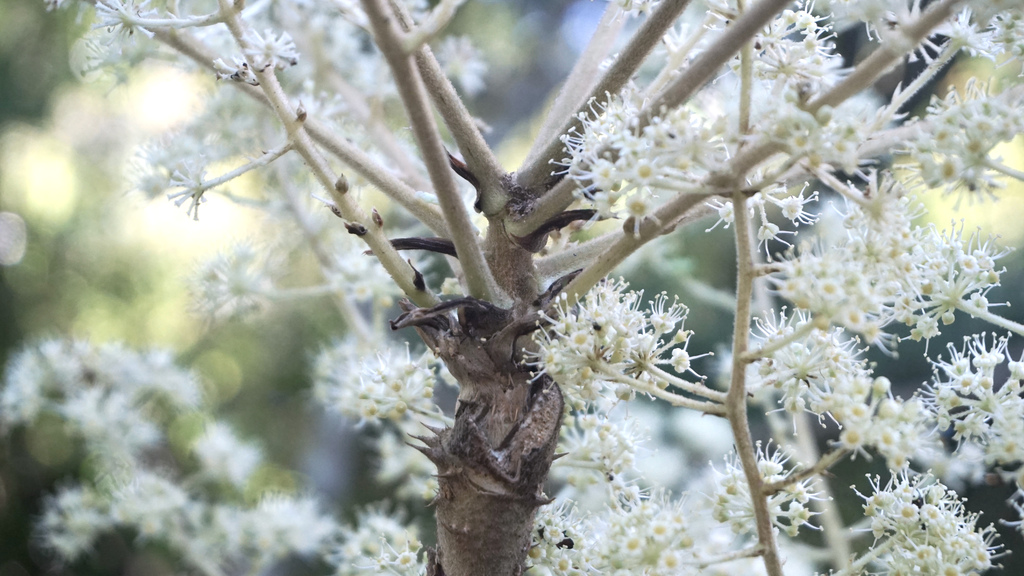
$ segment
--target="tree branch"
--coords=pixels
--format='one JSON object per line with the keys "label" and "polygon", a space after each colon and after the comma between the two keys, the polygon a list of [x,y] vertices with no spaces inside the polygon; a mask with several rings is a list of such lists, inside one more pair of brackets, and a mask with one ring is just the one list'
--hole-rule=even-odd
{"label": "tree branch", "polygon": [[[408,210],[420,221],[439,236],[449,237],[447,225],[438,208],[417,197],[415,191],[349,141],[335,136],[332,131],[310,117],[304,124],[305,131],[317,142],[386,195]],[[174,31],[154,30],[154,37],[176,50],[206,69],[214,71],[213,61],[217,58],[205,45],[193,38]],[[233,86],[255,100],[271,107],[271,103],[260,88],[239,82],[232,82]]]}
{"label": "tree branch", "polygon": [[595,81],[600,75],[600,65],[608,56],[626,20],[622,15],[620,7],[615,2],[609,2],[589,42],[582,52],[546,114],[540,128],[525,158],[531,158],[539,154],[543,145],[559,138],[561,125],[578,110],[578,102],[587,102],[587,95],[592,92]]}
{"label": "tree branch", "polygon": [[579,244],[568,247],[560,252],[538,258],[536,262],[537,276],[544,279],[551,279],[560,277],[574,270],[580,269],[590,264],[598,257],[606,252],[623,234],[621,230],[617,230]]}
{"label": "tree branch", "polygon": [[[416,279],[419,274],[391,245],[379,226],[369,221],[348,194],[342,192],[336,185],[337,178],[318,151],[303,125],[304,114],[296,114],[275,75],[273,67],[260,69],[249,62],[250,69],[256,74],[266,100],[286,129],[295,149],[304,159],[318,181],[328,192],[345,219],[354,222],[358,222],[367,227],[367,234],[361,236],[396,283],[410,299],[422,306],[431,306],[437,302],[436,296],[416,285]],[[236,43],[244,49],[247,45],[244,38],[245,30],[232,0],[218,0],[224,20]]]}
{"label": "tree branch", "polygon": [[[610,247],[606,251],[602,257],[588,266],[567,285],[565,291],[570,301],[574,302],[602,279],[627,257],[646,243],[661,235],[670,225],[687,211],[705,199],[699,194],[681,194],[658,210],[655,214],[644,219],[640,224],[636,234],[625,233]],[[623,230],[632,230],[634,220],[630,218],[623,223]]]}
{"label": "tree branch", "polygon": [[769,576],[784,576],[779,558],[776,540],[762,475],[760,471],[747,415],[746,369],[748,362],[744,360],[749,344],[751,305],[755,272],[752,258],[751,221],[746,205],[747,197],[740,189],[733,193],[737,263],[737,290],[732,353],[731,381],[725,404],[727,414],[734,436],[735,448],[743,469],[748,484],[754,512],[759,544],[763,550],[762,558]]}
{"label": "tree branch", "polygon": [[[636,129],[641,131],[660,111],[681,105],[778,12],[789,4],[788,0],[764,0],[739,18],[678,77],[641,111]],[[571,188],[556,186],[542,196],[537,202],[538,209],[542,208],[548,213],[561,210],[571,202]],[[745,155],[744,163],[751,162],[747,170],[772,154],[779,146],[768,143],[769,148],[760,148]],[[532,182],[529,178],[539,178],[535,173],[520,171],[519,185]],[[537,171],[537,167],[531,164],[525,170]],[[530,214],[529,219],[530,224],[538,224]],[[517,227],[527,228],[521,224]]]}
{"label": "tree branch", "polygon": [[[484,140],[474,118],[466,107],[442,69],[429,46],[424,45],[414,52],[416,65],[427,91],[455,141],[470,171],[478,181],[479,208],[486,216],[494,216],[504,209],[508,199],[503,181],[506,172]],[[403,3],[394,2],[395,12],[401,26],[407,30],[412,24],[412,20]]]}
{"label": "tree branch", "polygon": [[[886,42],[858,64],[848,76],[829,90],[808,103],[806,110],[812,114],[825,105],[836,106],[870,85],[887,71],[908,53],[906,42]],[[962,0],[940,0],[927,8],[916,21],[899,31],[904,38],[916,46],[937,26],[947,19],[954,9]]]}
{"label": "tree branch", "polygon": [[535,147],[536,152],[527,158],[517,173],[517,185],[529,190],[547,187],[550,179],[550,163],[558,160],[563,148],[560,136],[582,128],[582,124],[577,115],[589,111],[592,101],[598,105],[605,103],[607,99],[619,93],[643,62],[646,57],[662,38],[688,4],[690,0],[665,0],[650,14],[612,65],[584,99],[576,105],[577,113],[566,119],[557,134],[543,147]]}
{"label": "tree branch", "polygon": [[728,26],[715,42],[706,48],[693,62],[689,67],[647,105],[641,115],[639,129],[645,127],[651,119],[665,109],[672,109],[682,104],[706,82],[734,55],[751,39],[780,11],[792,3],[787,0],[761,0]]}
{"label": "tree branch", "polygon": [[378,44],[392,71],[393,77],[412,124],[412,128],[446,220],[466,279],[470,295],[486,300],[493,300],[496,286],[477,239],[477,233],[459,193],[451,171],[448,166],[448,158],[428,104],[424,86],[410,56],[405,53],[402,47],[400,33],[383,0],[363,0],[363,4]]}

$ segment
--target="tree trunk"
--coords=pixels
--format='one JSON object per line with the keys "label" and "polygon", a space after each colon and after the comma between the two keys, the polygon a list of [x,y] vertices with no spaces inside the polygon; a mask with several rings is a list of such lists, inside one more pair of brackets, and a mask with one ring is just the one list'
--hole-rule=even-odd
{"label": "tree trunk", "polygon": [[[436,507],[437,549],[429,555],[428,576],[514,576],[524,573],[537,508],[550,501],[543,495],[543,488],[554,454],[563,417],[564,402],[558,386],[545,375],[533,379],[527,367],[515,360],[516,339],[537,327],[537,308],[520,315],[473,298],[461,298],[427,310],[403,301],[404,314],[392,323],[392,328],[415,327],[426,344],[444,361],[461,386],[453,427],[432,429],[433,434],[417,438],[424,444],[417,447],[438,467],[439,491],[433,502]],[[533,304],[538,307],[550,300],[543,297]]]}

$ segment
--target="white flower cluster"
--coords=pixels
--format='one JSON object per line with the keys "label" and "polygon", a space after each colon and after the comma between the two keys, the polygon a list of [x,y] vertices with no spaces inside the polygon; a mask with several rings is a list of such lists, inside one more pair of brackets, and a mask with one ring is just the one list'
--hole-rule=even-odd
{"label": "white flower cluster", "polygon": [[1022,69],[1020,74],[1024,76],[1024,14],[1019,10],[1015,12],[1006,12],[995,16],[992,21],[994,42],[1001,47],[1001,52],[1022,63]]}
{"label": "white flower cluster", "polygon": [[991,195],[992,190],[1002,188],[1005,184],[997,170],[998,160],[990,158],[991,148],[1024,132],[1024,119],[1019,112],[1023,101],[1020,96],[992,97],[987,86],[972,79],[966,84],[963,94],[953,89],[943,99],[933,95],[926,119],[912,125],[918,126],[919,135],[908,142],[908,157],[906,166],[930,188],[944,187],[947,192],[968,193],[972,199],[985,191]]}
{"label": "white flower cluster", "polygon": [[205,431],[194,443],[192,451],[206,475],[215,480],[227,483],[239,489],[244,488],[253,474],[263,462],[261,451],[255,445],[241,441],[230,427],[221,422],[212,422],[207,425]]}
{"label": "white flower cluster", "polygon": [[365,361],[360,352],[360,347],[356,342],[342,341],[322,351],[316,360],[314,378],[315,395],[321,404],[344,415],[358,419],[362,423],[389,420],[400,424],[409,421],[412,415],[423,416],[441,421],[444,417],[433,401],[434,388],[437,382],[436,372],[442,364],[428,351],[413,360],[407,345],[404,351],[386,348],[377,352],[376,363]]}
{"label": "white flower cluster", "polygon": [[656,296],[647,311],[641,310],[642,292],[629,291],[626,283],[621,280],[603,282],[592,289],[575,305],[570,305],[564,292],[554,307],[552,316],[545,316],[546,329],[536,331],[533,336],[540,348],[536,355],[542,371],[561,384],[567,403],[574,408],[631,398],[637,390],[646,393],[655,388],[664,390],[674,378],[658,366],[669,366],[680,374],[688,373],[697,377],[689,362],[699,356],[690,356],[687,350],[690,332],[683,328],[689,310],[663,293]]}
{"label": "white flower cluster", "polygon": [[834,327],[826,331],[818,330],[806,315],[798,312],[787,317],[783,313],[777,322],[773,318],[757,320],[757,325],[765,347],[775,348],[780,341],[790,340],[772,353],[754,363],[751,370],[762,392],[781,391],[781,403],[786,411],[794,415],[805,410],[834,419],[842,428],[838,445],[848,450],[860,451],[871,446],[883,455],[890,469],[905,469],[912,457],[930,446],[926,441],[930,424],[929,415],[917,398],[903,400],[891,394],[889,379],[873,376],[866,360],[862,359],[857,340],[846,338],[842,329]]}
{"label": "white flower cluster", "polygon": [[762,137],[779,144],[794,158],[804,158],[809,166],[829,165],[838,167],[849,172],[855,171],[861,162],[859,147],[867,137],[869,125],[865,120],[862,108],[855,99],[837,107],[823,106],[813,113],[805,110],[806,95],[794,88],[787,87],[777,95],[765,91],[757,96],[753,105],[751,122],[755,125],[771,127],[762,133]]}
{"label": "white flower cluster", "polygon": [[126,40],[136,35],[152,36],[152,32],[142,26],[146,19],[151,19],[157,17],[158,13],[150,7],[150,0],[102,0],[95,3],[97,22],[96,27],[105,29],[110,33],[114,33]]}
{"label": "white flower cluster", "polygon": [[286,31],[276,35],[273,30],[267,29],[262,36],[253,29],[248,29],[243,39],[244,52],[248,60],[256,70],[261,71],[270,68],[281,70],[298,64],[299,54],[293,40]]}
{"label": "white flower cluster", "polygon": [[437,51],[437,57],[441,64],[446,75],[457,85],[467,97],[473,97],[481,93],[486,85],[484,79],[487,69],[487,64],[483,59],[480,51],[473,44],[470,38],[463,36],[447,36],[442,41]]}
{"label": "white flower cluster", "polygon": [[957,494],[928,475],[911,476],[905,471],[890,479],[883,488],[879,477],[870,480],[871,495],[858,494],[864,499],[864,513],[870,520],[870,527],[876,541],[866,558],[879,567],[884,567],[889,574],[974,574],[983,572],[993,566],[995,529],[991,526],[978,528],[978,514],[967,513]]}
{"label": "white flower cluster", "polygon": [[557,451],[567,453],[566,457],[557,461],[554,474],[559,477],[562,467],[568,468],[567,483],[578,490],[596,482],[607,482],[614,490],[625,489],[630,479],[626,475],[635,474],[636,452],[649,436],[637,419],[628,416],[613,420],[607,413],[594,413],[580,413],[563,423],[561,441]]}
{"label": "white flower cluster", "polygon": [[581,187],[575,194],[591,202],[602,217],[635,217],[637,222],[655,210],[659,191],[677,192],[690,190],[710,171],[714,170],[726,157],[725,149],[717,143],[720,129],[713,127],[695,113],[685,108],[677,108],[653,119],[642,129],[637,129],[642,100],[639,93],[628,90],[612,98],[602,106],[594,106],[590,113],[581,113],[583,132],[562,136],[570,157],[563,160],[569,176],[579,182]]}
{"label": "white flower cluster", "polygon": [[[787,245],[792,245],[781,237],[785,235],[795,235],[796,231],[784,230],[771,220],[766,209],[768,204],[776,206],[795,228],[804,225],[809,225],[817,222],[818,216],[810,212],[805,208],[807,204],[817,201],[819,194],[815,191],[805,197],[806,186],[794,195],[784,186],[776,186],[754,194],[747,202],[749,213],[760,221],[757,231],[758,245],[764,247],[766,254],[769,253],[769,241],[777,241]],[[732,201],[716,199],[708,202],[708,206],[715,209],[719,217],[718,221],[706,231],[714,229],[720,224],[724,224],[723,228],[728,228],[734,221],[735,215]]]}
{"label": "white flower cluster", "polygon": [[250,243],[240,242],[229,249],[218,254],[198,267],[195,273],[193,302],[196,310],[210,317],[221,318],[238,318],[260,310],[274,293],[271,271],[274,267],[264,256],[265,252],[258,250]]}
{"label": "white flower cluster", "polygon": [[711,511],[706,498],[674,498],[661,490],[648,494],[635,489],[631,492],[617,493],[609,503],[592,512],[580,511],[572,500],[562,499],[558,504],[538,509],[534,538],[528,559],[532,566],[530,570],[542,576],[628,576],[636,574],[651,576],[763,574],[763,565],[759,559],[736,554],[739,542],[727,528],[710,521]]}
{"label": "white flower cluster", "polygon": [[[716,521],[726,524],[737,534],[753,534],[756,526],[752,499],[743,468],[735,453],[726,459],[725,470],[717,474],[716,489],[713,495],[713,516]],[[805,479],[789,483],[767,499],[772,524],[791,537],[796,537],[801,526],[811,526],[810,519],[815,513],[808,506],[811,499],[820,499],[813,489],[813,479]],[[780,450],[773,450],[769,456],[758,445],[758,469],[765,484],[785,481],[794,471],[785,467],[789,457]]]}
{"label": "white flower cluster", "polygon": [[181,164],[173,171],[167,184],[171,188],[180,188],[180,190],[167,194],[167,199],[173,202],[177,208],[188,202],[187,215],[198,221],[199,211],[199,205],[207,201],[205,195],[206,187],[204,183],[206,172],[205,167],[200,165],[194,160],[190,160]]}
{"label": "white flower cluster", "polygon": [[48,340],[14,355],[8,364],[0,394],[0,431],[9,432],[13,427],[29,425],[44,415],[59,416],[68,435],[83,439],[88,450],[105,462],[133,461],[162,441],[161,424],[168,414],[197,408],[200,402],[200,389],[195,376],[175,366],[169,353],[160,350],[138,353],[115,344],[96,347],[82,341]]}
{"label": "white flower cluster", "polygon": [[[1008,337],[993,337],[990,343],[986,334],[967,337],[959,350],[950,343],[947,347],[951,358],[934,361],[935,378],[923,396],[936,419],[940,430],[952,429],[953,439],[959,443],[958,453],[965,443],[978,446],[985,464],[1017,471],[1007,474],[1014,478],[1019,490],[1024,492],[1024,470],[1018,466],[1024,461],[1024,445],[1020,442],[1024,435],[1024,393],[1020,384],[1024,376],[1024,357],[1014,361],[1007,351]],[[994,371],[1005,363],[1009,364],[1009,376],[998,386]]]}
{"label": "white flower cluster", "polygon": [[332,544],[337,528],[332,520],[320,514],[312,498],[270,494],[251,508],[232,503],[232,499],[214,500],[227,492],[240,496],[263,461],[259,449],[239,439],[225,424],[212,421],[184,447],[191,459],[176,461],[167,429],[184,418],[204,417],[197,377],[175,366],[169,354],[163,351],[133,352],[119,345],[92,346],[84,342],[50,340],[23,351],[10,360],[0,392],[0,432],[7,434],[17,427],[28,427],[44,418],[58,418],[67,434],[82,439],[93,473],[88,481],[63,487],[47,501],[38,525],[41,542],[65,561],[72,561],[91,550],[98,537],[114,528],[130,528],[140,540],[160,544],[191,568],[210,574],[229,564],[252,566],[254,572],[288,555],[323,555]]}
{"label": "white flower cluster", "polygon": [[848,203],[848,211],[842,216],[845,236],[831,245],[801,246],[799,252],[790,252],[784,260],[775,264],[780,272],[775,281],[779,293],[799,307],[865,336],[869,342],[877,343],[885,339],[881,329],[892,320],[912,326],[911,337],[916,340],[932,338],[940,334],[939,323],[953,323],[955,309],[978,315],[988,311],[987,291],[999,284],[1001,270],[995,269],[995,261],[1006,254],[991,241],[981,241],[976,234],[964,240],[961,229],[942,234],[933,228],[913,225],[912,220],[923,211],[890,174],[872,177],[867,192]]}
{"label": "white flower cluster", "polygon": [[325,554],[333,544],[338,528],[333,520],[320,514],[316,502],[310,498],[276,495],[265,496],[254,508],[243,508],[227,504],[212,503],[186,490],[176,481],[150,470],[133,470],[126,479],[108,480],[104,486],[82,486],[63,489],[47,502],[39,526],[44,542],[64,560],[73,560],[89,550],[102,533],[117,527],[134,529],[140,540],[164,544],[188,565],[207,571],[232,563],[246,562],[256,570],[292,554],[309,556]]}
{"label": "white flower cluster", "polygon": [[539,510],[534,542],[529,556],[542,571],[554,576],[574,576],[582,574],[644,574],[652,576],[665,576],[687,573],[686,567],[702,554],[715,554],[707,549],[695,549],[695,543],[708,535],[692,531],[694,514],[692,504],[681,500],[673,500],[664,491],[645,496],[635,489],[632,494],[622,493],[599,515],[580,516],[571,503]]}
{"label": "white flower cluster", "polygon": [[[767,25],[762,33],[755,37],[754,47],[758,52],[753,61],[755,77],[775,84],[780,83],[775,89],[781,89],[782,85],[793,86],[798,83],[830,83],[837,77],[842,64],[842,56],[835,52],[832,40],[834,36],[831,23],[813,13],[814,5],[806,1],[801,9],[784,11]],[[739,58],[733,60],[733,67],[739,67]]]}
{"label": "white flower cluster", "polygon": [[534,538],[529,552],[528,561],[533,565],[531,569],[545,576],[578,576],[600,573],[595,567],[589,564],[587,546],[595,541],[593,533],[586,533],[586,519],[581,516],[575,504],[570,499],[560,499],[558,503],[540,508],[535,519]]}
{"label": "white flower cluster", "polygon": [[435,466],[422,454],[405,446],[408,436],[425,433],[421,423],[450,424],[450,420],[434,402],[433,397],[439,375],[445,382],[451,379],[443,363],[428,350],[414,360],[408,349],[385,348],[376,352],[376,361],[367,358],[365,342],[359,343],[351,339],[339,342],[321,351],[314,365],[314,392],[317,402],[331,411],[358,420],[360,424],[391,424],[376,430],[373,446],[379,457],[375,477],[380,484],[392,486],[393,498],[428,502],[434,497],[438,486]]}
{"label": "white flower cluster", "polygon": [[359,576],[371,572],[377,574],[389,574],[399,576],[420,576],[425,570],[423,559],[419,557],[422,545],[414,528],[410,529],[404,519],[394,514],[390,514],[380,507],[366,508],[359,512],[354,527],[345,527],[340,531],[343,542],[331,559],[337,570],[337,576]]}

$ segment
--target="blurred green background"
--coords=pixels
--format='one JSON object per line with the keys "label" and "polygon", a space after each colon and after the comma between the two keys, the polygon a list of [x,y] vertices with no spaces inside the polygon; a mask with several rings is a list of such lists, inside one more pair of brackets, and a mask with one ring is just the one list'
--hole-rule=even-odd
{"label": "blurred green background", "polygon": [[[21,345],[43,337],[68,335],[97,342],[120,339],[136,347],[166,347],[176,351],[182,364],[195,367],[203,376],[208,395],[245,438],[259,439],[274,465],[263,470],[262,487],[288,490],[311,484],[347,518],[353,504],[375,500],[387,493],[367,476],[346,472],[365,469],[367,455],[353,434],[337,422],[320,417],[309,396],[309,361],[317,347],[340,335],[343,323],[326,300],[311,300],[276,307],[250,321],[213,324],[190,312],[187,280],[196,262],[233,240],[257,235],[258,215],[226,202],[209,202],[197,223],[169,203],[125,193],[124,167],[137,144],[184,121],[199,103],[173,68],[142,68],[114,89],[81,83],[69,72],[68,47],[83,27],[65,12],[46,13],[43,0],[0,0],[0,211],[14,214],[25,223],[24,254],[0,268],[0,368]],[[472,110],[494,128],[488,137],[508,167],[514,167],[525,153],[537,114],[600,16],[601,3],[535,0],[528,2],[469,2],[454,28],[477,39],[490,64],[487,92],[472,103]],[[20,431],[0,441],[0,576],[19,576],[50,571],[95,574],[164,574],[173,570],[156,551],[131,552],[129,542],[112,538],[100,543],[96,555],[77,566],[58,568],[32,545],[31,520],[39,513],[43,496],[76,474],[82,457],[55,426]],[[692,310],[687,326],[697,332],[690,352],[718,349],[729,341],[734,264],[729,232],[703,233],[707,223],[670,235],[625,270],[636,288],[679,294]],[[1007,245],[1021,246],[1024,188],[1017,183],[1007,190],[998,206],[989,203],[952,209],[953,198],[930,199],[931,219],[947,228],[951,218],[999,235]],[[915,386],[931,377],[928,365],[917,360],[924,348],[908,341],[899,348],[903,363],[876,353],[874,358],[893,381]],[[989,509],[984,521],[1013,517],[1001,502],[1010,492],[999,485],[968,492],[971,509]],[[990,295],[988,300],[1021,299],[1024,267],[1019,251],[1006,259],[1003,293]],[[962,84],[969,73],[996,74],[986,62],[957,61],[936,88]],[[1020,139],[998,149],[1009,165],[1024,167]],[[957,343],[961,334],[987,329],[962,318],[942,338]],[[860,45],[857,32],[840,37],[842,49],[854,59]],[[1004,528],[1002,543],[1020,551],[1020,535]],[[859,460],[836,471],[841,477],[862,472],[866,462]],[[1020,558],[1009,557],[1007,575],[1024,573]],[[854,499],[842,502],[849,519],[858,515]],[[1022,322],[1019,307],[1005,312]],[[1022,349],[1019,340],[1010,346],[1016,357]],[[316,567],[294,567],[293,574]]]}

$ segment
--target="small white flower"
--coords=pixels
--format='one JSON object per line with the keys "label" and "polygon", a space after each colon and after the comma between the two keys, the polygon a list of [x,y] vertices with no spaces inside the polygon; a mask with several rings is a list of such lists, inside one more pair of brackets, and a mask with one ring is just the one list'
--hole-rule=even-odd
{"label": "small white flower", "polygon": [[243,38],[244,53],[255,69],[261,71],[271,68],[282,70],[298,64],[299,54],[291,36],[286,32],[281,32],[278,36],[270,29],[265,30],[262,36],[251,28],[245,34]]}
{"label": "small white flower", "polygon": [[242,488],[261,463],[262,459],[260,452],[255,446],[240,441],[226,424],[218,422],[208,424],[205,431],[191,448],[205,471],[215,478],[226,481],[238,488]]}

